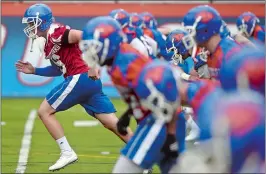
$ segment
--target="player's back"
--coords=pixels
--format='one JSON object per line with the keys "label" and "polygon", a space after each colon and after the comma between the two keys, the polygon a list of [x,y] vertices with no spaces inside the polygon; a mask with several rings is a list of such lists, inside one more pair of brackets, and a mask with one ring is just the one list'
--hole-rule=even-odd
{"label": "player's back", "polygon": [[[262,166],[265,160],[265,111],[264,106],[265,104],[263,96],[253,91],[249,91],[240,91],[228,94],[221,100],[218,106],[216,111],[213,116],[215,120],[213,127],[213,135],[217,136],[224,139],[224,144],[230,145],[230,150],[224,152],[224,153],[229,152],[228,156],[232,156],[228,160],[231,165],[230,172],[234,173],[243,172],[254,173],[258,173]],[[225,141],[228,140],[229,142]]]}
{"label": "player's back", "polygon": [[229,37],[228,37],[221,39],[221,40],[218,45],[214,52],[214,53],[211,54],[209,59],[207,61],[208,66],[211,77],[215,78],[216,80],[218,76],[220,68],[223,62],[226,61],[232,57],[233,55],[241,50],[241,45],[236,42],[236,41]]}
{"label": "player's back", "polygon": [[79,48],[78,44],[68,44],[68,41],[64,41],[68,39],[66,33],[70,32],[69,31],[69,27],[63,25],[57,24],[50,28],[49,30],[44,49],[46,59],[50,59],[50,61],[60,69],[64,75],[64,77],[70,76],[83,73],[88,71],[88,67],[83,60],[82,61],[81,54],[82,54]]}
{"label": "player's back", "polygon": [[120,49],[118,54],[115,58],[112,66],[109,70],[109,72],[114,83],[120,86],[130,86],[136,84],[137,78],[144,66],[148,63],[152,61],[152,59],[142,54],[137,50],[132,47],[131,45],[125,43],[121,44]]}
{"label": "player's back", "polygon": [[137,84],[138,77],[143,69],[145,65],[146,65],[152,61],[152,59],[151,58],[144,55],[139,52],[130,45],[126,43],[122,43],[120,47],[119,51],[117,55],[114,59],[112,66],[109,68],[108,73],[109,73],[114,84],[115,85],[125,101],[131,107],[133,114],[137,120],[137,122],[138,122],[144,119],[150,112],[146,110],[143,110],[140,104],[140,102],[134,90],[134,88]]}

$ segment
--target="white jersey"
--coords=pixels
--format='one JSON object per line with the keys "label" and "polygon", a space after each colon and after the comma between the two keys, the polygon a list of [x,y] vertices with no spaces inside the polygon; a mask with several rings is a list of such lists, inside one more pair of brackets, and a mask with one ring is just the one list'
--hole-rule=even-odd
{"label": "white jersey", "polygon": [[152,51],[151,54],[151,55],[156,56],[158,55],[158,50],[159,52],[158,47],[158,45],[156,41],[150,37],[146,35],[144,35],[145,41],[147,42],[148,46],[150,46]]}
{"label": "white jersey", "polygon": [[135,38],[131,41],[130,45],[141,53],[148,57],[150,55],[148,49],[144,44],[139,38]]}

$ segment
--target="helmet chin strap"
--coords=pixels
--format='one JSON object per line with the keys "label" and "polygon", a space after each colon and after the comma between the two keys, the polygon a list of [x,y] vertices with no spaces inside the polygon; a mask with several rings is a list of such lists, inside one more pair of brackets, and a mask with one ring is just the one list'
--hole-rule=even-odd
{"label": "helmet chin strap", "polygon": [[30,52],[33,52],[33,46],[35,38],[34,40],[32,37],[31,42]]}

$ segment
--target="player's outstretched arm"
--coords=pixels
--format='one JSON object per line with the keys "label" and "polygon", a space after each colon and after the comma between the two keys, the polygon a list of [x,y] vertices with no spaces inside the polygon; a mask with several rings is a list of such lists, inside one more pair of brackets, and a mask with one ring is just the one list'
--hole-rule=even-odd
{"label": "player's outstretched arm", "polygon": [[16,66],[17,71],[27,74],[35,74],[35,75],[51,77],[58,76],[62,75],[62,73],[57,67],[53,66],[49,66],[42,68],[37,68],[33,67],[31,63],[27,62],[22,62],[20,59],[17,63],[16,61],[15,67]]}

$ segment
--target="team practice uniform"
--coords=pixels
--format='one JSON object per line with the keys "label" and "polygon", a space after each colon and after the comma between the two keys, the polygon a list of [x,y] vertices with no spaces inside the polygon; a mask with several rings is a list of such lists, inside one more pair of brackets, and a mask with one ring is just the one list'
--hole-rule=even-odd
{"label": "team practice uniform", "polygon": [[[120,154],[113,168],[113,173],[141,173],[152,170],[154,165],[158,165],[162,174],[173,173],[211,173],[215,172],[224,173],[254,173],[265,172],[265,59],[264,43],[265,39],[265,29],[260,25],[257,17],[252,13],[246,12],[238,17],[237,26],[239,31],[234,40],[228,27],[217,10],[207,5],[195,6],[184,15],[183,27],[169,32],[167,38],[159,31],[156,19],[149,12],[139,13],[129,13],[122,9],[116,9],[111,11],[108,16],[101,16],[90,19],[82,31],[72,30],[67,26],[60,24],[55,24],[51,9],[46,4],[35,4],[27,9],[22,20],[28,26],[23,30],[27,36],[32,39],[46,36],[46,42],[41,49],[52,65],[42,68],[34,68],[31,64],[18,61],[17,70],[24,73],[50,77],[63,75],[65,80],[50,91],[41,105],[38,113],[48,131],[58,144],[61,151],[59,160],[48,169],[52,171],[59,170],[78,160],[77,155],[68,143],[60,124],[54,117],[56,112],[64,111],[78,104],[82,106],[88,114],[98,119],[104,126],[112,131],[126,143],[121,149]],[[116,110],[109,98],[103,93],[101,80],[96,78],[99,74],[95,71],[105,66],[114,86],[127,107],[118,119],[114,114]],[[132,115],[138,125],[133,136],[130,127],[130,122]],[[187,149],[185,140],[194,142]],[[250,44],[245,44],[250,40],[256,40]]]}
{"label": "team practice uniform", "polygon": [[[96,114],[105,113],[113,113],[116,111],[113,105],[109,99],[102,91],[102,84],[100,80],[95,81],[89,78],[87,75],[89,68],[81,58],[81,52],[78,47],[78,44],[68,44],[67,42],[69,29],[65,26],[59,25],[54,28],[50,28],[48,36],[44,49],[46,59],[50,59],[53,69],[59,69],[64,76],[65,80],[60,84],[53,89],[46,97],[47,102],[57,111],[64,111],[77,104],[79,104],[85,109],[87,113],[93,116]],[[44,74],[39,74],[40,69],[36,69],[36,75],[46,75]],[[40,72],[44,72],[43,68]]]}
{"label": "team practice uniform", "polygon": [[[147,65],[152,65],[152,59],[140,53],[130,45],[126,43],[122,43],[121,31],[117,22],[111,18],[105,17],[98,17],[88,23],[84,32],[83,43],[90,43],[91,36],[95,35],[91,30],[91,28],[96,28],[96,33],[103,24],[113,28],[112,33],[102,33],[99,38],[101,41],[107,39],[118,46],[118,50],[110,50],[107,55],[114,55],[110,57],[105,57],[106,61],[99,59],[99,63],[108,67],[108,71],[114,84],[121,94],[123,99],[127,102],[131,113],[137,120],[138,126],[133,136],[121,151],[121,155],[116,164],[113,171],[114,173],[119,172],[126,172],[129,167],[131,171],[140,172],[145,169],[149,169],[156,163],[160,163],[162,153],[161,150],[163,146],[167,135],[166,130],[166,122],[156,118],[155,114],[152,110],[143,108],[142,99],[137,96],[135,89],[138,85],[139,79],[143,77],[142,73],[143,69]],[[101,52],[97,52],[97,56],[102,58]],[[85,44],[83,50],[90,46]],[[183,133],[185,130],[185,126],[181,127],[178,128],[183,129]],[[84,57],[84,60],[88,59],[92,56]],[[184,148],[184,144],[180,145],[181,149]],[[117,40],[111,40],[114,36]],[[105,45],[107,50],[109,47]],[[165,167],[169,170],[170,167]],[[160,61],[159,64],[164,63]],[[168,66],[168,63],[164,64]]]}

